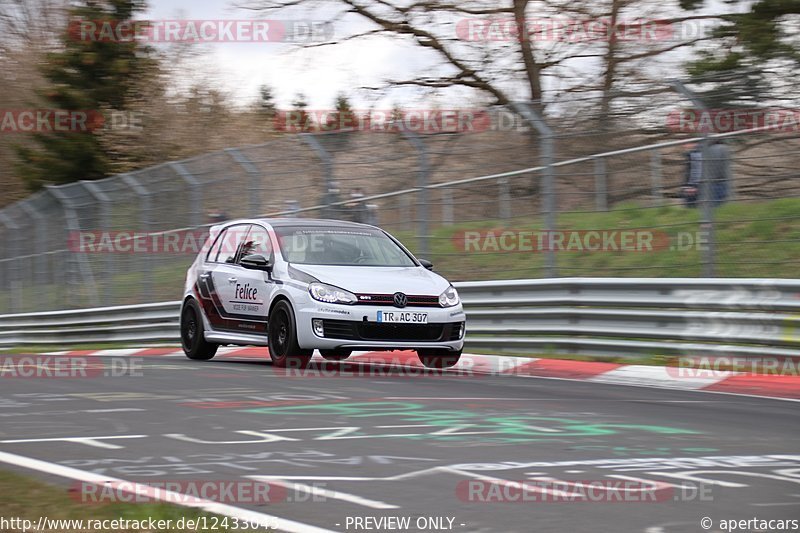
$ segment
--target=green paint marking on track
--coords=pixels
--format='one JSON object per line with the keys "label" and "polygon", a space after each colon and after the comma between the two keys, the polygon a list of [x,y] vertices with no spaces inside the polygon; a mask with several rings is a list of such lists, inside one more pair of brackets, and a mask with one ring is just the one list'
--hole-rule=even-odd
{"label": "green paint marking on track", "polygon": [[426,423],[435,429],[428,434],[398,435],[395,437],[413,440],[462,440],[469,438],[495,436],[491,438],[503,442],[522,442],[570,437],[585,437],[615,435],[621,432],[642,432],[666,435],[698,434],[693,430],[668,426],[613,423],[598,423],[569,419],[528,415],[490,416],[472,411],[431,410],[424,404],[409,402],[357,402],[246,409],[242,412],[270,415],[324,415],[357,418],[390,417],[406,422]]}

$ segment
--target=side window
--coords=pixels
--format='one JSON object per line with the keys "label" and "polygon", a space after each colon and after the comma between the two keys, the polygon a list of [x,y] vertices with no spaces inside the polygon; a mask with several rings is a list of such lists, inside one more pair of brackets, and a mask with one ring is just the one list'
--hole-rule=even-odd
{"label": "side window", "polygon": [[226,234],[227,230],[223,229],[217,237],[217,238],[207,255],[206,260],[209,262],[216,262],[221,246]]}
{"label": "side window", "polygon": [[237,258],[237,262],[247,255],[254,254],[260,254],[267,258],[271,257],[272,251],[271,242],[267,230],[259,225],[252,225],[243,244],[239,255]]}
{"label": "side window", "polygon": [[218,255],[216,261],[220,263],[224,263],[233,264],[237,259],[237,252],[245,238],[249,227],[246,223],[242,225],[236,225],[228,228],[222,240],[221,247]]}

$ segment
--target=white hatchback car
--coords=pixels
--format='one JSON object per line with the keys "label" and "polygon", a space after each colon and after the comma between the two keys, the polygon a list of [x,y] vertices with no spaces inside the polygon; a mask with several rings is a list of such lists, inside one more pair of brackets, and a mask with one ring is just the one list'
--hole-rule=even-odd
{"label": "white hatchback car", "polygon": [[182,344],[185,353],[190,359],[207,360],[214,356],[219,345],[268,345],[271,358],[276,366],[305,367],[316,348],[326,360],[344,360],[355,350],[415,350],[425,367],[442,368],[454,365],[461,355],[465,336],[465,316],[457,291],[447,280],[431,271],[432,263],[417,259],[395,238],[375,226],[332,220],[290,219],[254,219],[232,221],[212,227],[208,241],[187,272],[180,323]]}

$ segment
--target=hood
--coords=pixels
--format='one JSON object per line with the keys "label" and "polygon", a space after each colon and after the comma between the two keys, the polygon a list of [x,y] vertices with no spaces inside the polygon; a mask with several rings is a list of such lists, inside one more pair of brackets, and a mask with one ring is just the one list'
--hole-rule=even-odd
{"label": "hood", "polygon": [[292,267],[308,274],[322,282],[336,286],[354,293],[391,294],[401,292],[412,295],[424,295],[437,296],[446,290],[450,283],[440,276],[422,267],[379,267],[357,266],[328,266],[292,264]]}

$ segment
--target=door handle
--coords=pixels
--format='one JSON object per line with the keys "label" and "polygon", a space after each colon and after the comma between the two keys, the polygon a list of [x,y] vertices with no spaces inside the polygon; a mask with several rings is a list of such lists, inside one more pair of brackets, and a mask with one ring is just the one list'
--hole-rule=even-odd
{"label": "door handle", "polygon": [[238,281],[238,278],[234,277],[229,277],[228,279],[229,283],[234,283]]}
{"label": "door handle", "polygon": [[200,279],[208,279],[210,276],[210,274],[206,273],[199,275]]}

